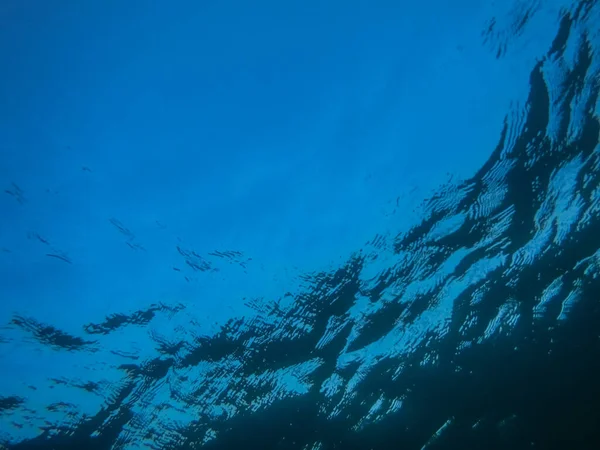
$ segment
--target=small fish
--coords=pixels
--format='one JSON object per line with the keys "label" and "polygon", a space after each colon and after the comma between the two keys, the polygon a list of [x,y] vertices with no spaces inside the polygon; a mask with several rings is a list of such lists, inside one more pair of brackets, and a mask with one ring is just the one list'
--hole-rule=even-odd
{"label": "small fish", "polygon": [[136,250],[141,250],[146,251],[146,250],[141,244],[126,242],[127,245],[133,250],[138,251]]}
{"label": "small fish", "polygon": [[43,237],[39,234],[35,232],[29,232],[28,234],[28,238],[31,239],[36,239],[43,243],[44,244],[49,245],[49,241]]}
{"label": "small fish", "polygon": [[26,201],[23,190],[15,183],[13,181],[11,184],[12,188],[10,189],[5,189],[5,191],[4,192],[14,197],[20,204],[24,204]]}
{"label": "small fish", "polygon": [[63,261],[69,264],[72,264],[72,262],[68,257],[63,255],[57,254],[48,253],[46,256],[58,259]]}

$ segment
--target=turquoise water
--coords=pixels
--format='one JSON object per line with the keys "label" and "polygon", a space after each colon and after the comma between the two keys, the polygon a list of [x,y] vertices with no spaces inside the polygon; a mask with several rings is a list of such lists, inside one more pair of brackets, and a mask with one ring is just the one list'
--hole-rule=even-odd
{"label": "turquoise water", "polygon": [[[557,361],[542,358],[583,348],[581,359],[598,349],[589,339],[598,330],[594,291],[599,268],[598,195],[598,7],[594,1],[461,2],[408,5],[360,2],[321,4],[314,2],[239,4],[116,2],[43,4],[8,2],[0,8],[0,152],[0,248],[0,443],[78,448],[236,448],[244,442],[252,448],[392,448],[382,435],[413,449],[435,444],[446,432],[450,443],[470,443],[463,433],[499,433],[543,445],[548,437],[528,421],[533,411],[519,405],[521,378],[512,381],[514,401],[491,412],[457,395],[471,385],[489,399],[511,398],[485,368],[514,364],[521,376],[550,370]],[[529,402],[531,408],[556,400],[545,392]],[[570,326],[589,331],[588,337],[566,334]],[[444,379],[455,392],[435,390]],[[250,437],[259,429],[262,441]]]}

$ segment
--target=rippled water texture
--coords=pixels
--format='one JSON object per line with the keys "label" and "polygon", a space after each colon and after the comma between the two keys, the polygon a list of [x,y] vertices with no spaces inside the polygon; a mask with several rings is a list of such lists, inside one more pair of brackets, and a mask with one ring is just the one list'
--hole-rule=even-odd
{"label": "rippled water texture", "polygon": [[[304,271],[290,278],[293,283],[272,294],[239,296],[245,309],[229,306],[230,317],[208,324],[201,309],[191,301],[150,299],[134,309],[114,298],[95,320],[72,318],[78,326],[61,328],[49,313],[37,314],[14,301],[0,335],[2,364],[12,372],[3,374],[0,401],[1,435],[7,449],[182,449],[215,448],[288,449],[599,448],[600,442],[600,195],[599,97],[600,81],[600,6],[593,0],[545,10],[553,36],[530,67],[528,95],[507,110],[496,147],[480,150],[490,156],[474,175],[451,178],[416,208],[417,220],[405,231],[382,230],[348,258],[323,270]],[[479,44],[500,63],[521,45],[543,2],[522,1],[483,24]],[[177,262],[169,269],[190,284],[219,269],[225,285],[238,283],[225,273],[233,265],[242,273],[258,262],[243,250],[200,251],[181,240],[173,244]],[[139,240],[134,230],[118,217],[106,217],[103,223],[135,254],[151,253],[151,243]],[[30,232],[28,239],[43,247],[46,257],[71,268],[79,263],[41,233]],[[7,199],[26,208],[27,192],[16,181],[6,187]],[[23,381],[36,360],[36,384]],[[447,142],[446,153],[461,146],[461,140]],[[466,122],[460,134],[475,133]],[[406,213],[399,208],[388,224]],[[429,132],[437,133],[434,119]]]}

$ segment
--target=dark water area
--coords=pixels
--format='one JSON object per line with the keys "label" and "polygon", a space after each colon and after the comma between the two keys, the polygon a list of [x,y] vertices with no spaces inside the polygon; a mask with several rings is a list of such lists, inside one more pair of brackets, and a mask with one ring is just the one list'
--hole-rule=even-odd
{"label": "dark water area", "polygon": [[[600,148],[599,143],[600,43],[598,2],[584,1],[563,14],[560,28],[550,48],[531,71],[527,104],[508,112],[499,142],[486,163],[471,179],[445,184],[426,203],[420,224],[391,239],[379,235],[334,271],[305,274],[305,288],[300,294],[282,293],[279,301],[248,300],[257,315],[232,319],[214,336],[154,341],[162,356],[145,361],[134,358],[119,367],[122,379],[112,384],[104,405],[97,414],[48,425],[37,438],[3,444],[7,450],[152,448],[157,450],[216,449],[600,449]],[[178,313],[177,307],[160,304],[129,314],[116,311],[100,323],[81,324],[83,332],[77,337],[34,318],[15,316],[12,323],[44,345],[69,351],[92,351],[99,338],[131,325],[146,327],[156,315]],[[21,397],[0,396],[0,415],[21,408]],[[104,389],[97,382],[85,381],[77,387],[90,393]],[[194,414],[195,420],[185,426],[177,425],[177,414]],[[374,264],[381,268],[373,278],[367,273]],[[55,403],[45,408],[70,408]]]}

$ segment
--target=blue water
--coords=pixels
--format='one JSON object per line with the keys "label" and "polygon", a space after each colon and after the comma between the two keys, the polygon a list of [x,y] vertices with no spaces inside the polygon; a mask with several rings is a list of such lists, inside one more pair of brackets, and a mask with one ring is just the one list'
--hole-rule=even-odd
{"label": "blue water", "polygon": [[596,1],[479,1],[403,5],[383,2],[212,4],[184,1],[174,5],[126,2],[40,4],[6,1],[0,8],[0,249],[0,447],[129,449],[238,448],[593,448],[600,419],[585,406],[600,398],[595,382],[600,331],[600,149],[598,145],[600,8]]}

